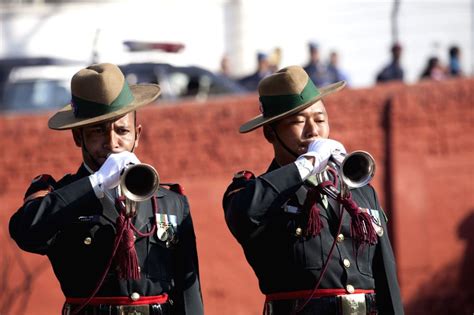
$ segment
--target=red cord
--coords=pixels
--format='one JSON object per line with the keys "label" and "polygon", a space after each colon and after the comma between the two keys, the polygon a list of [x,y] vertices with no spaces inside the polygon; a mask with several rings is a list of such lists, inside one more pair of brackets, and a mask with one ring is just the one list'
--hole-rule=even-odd
{"label": "red cord", "polygon": [[295,310],[295,313],[291,314],[293,315],[298,314],[296,313],[301,312],[314,296],[316,292],[319,287],[324,275],[327,270],[328,265],[331,257],[332,257],[333,251],[337,242],[337,240],[336,236],[339,235],[342,227],[343,215],[343,208],[341,204],[340,209],[340,214],[339,212],[340,217],[339,221],[338,228],[336,235],[334,238],[334,241],[329,252],[326,262],[324,263],[322,271],[318,280],[310,295],[302,306]]}
{"label": "red cord", "polygon": [[[86,307],[96,295],[103,283],[107,274],[110,269],[112,263],[115,256],[121,240],[123,236],[125,229],[123,228],[120,232],[118,231],[116,232],[121,234],[116,238],[116,242],[113,249],[112,254],[107,263],[106,268],[99,281],[96,287],[90,297],[78,308],[71,312],[71,315],[76,315]],[[155,196],[153,196],[152,201],[154,218],[153,222],[153,226],[151,231],[147,233],[142,233],[137,230],[133,224],[132,226],[134,231],[142,237],[151,235],[155,232],[156,228],[156,216],[158,209],[158,203]],[[121,209],[122,212],[125,209]]]}

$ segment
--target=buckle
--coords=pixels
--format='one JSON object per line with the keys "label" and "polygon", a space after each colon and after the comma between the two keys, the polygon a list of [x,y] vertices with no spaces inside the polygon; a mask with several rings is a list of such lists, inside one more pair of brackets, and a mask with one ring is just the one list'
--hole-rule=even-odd
{"label": "buckle", "polygon": [[121,306],[117,306],[118,314],[119,315],[150,315],[150,305],[119,305]]}
{"label": "buckle", "polygon": [[367,307],[366,303],[365,294],[362,293],[358,294],[339,295],[337,296],[340,302],[341,307],[342,315],[367,315]]}

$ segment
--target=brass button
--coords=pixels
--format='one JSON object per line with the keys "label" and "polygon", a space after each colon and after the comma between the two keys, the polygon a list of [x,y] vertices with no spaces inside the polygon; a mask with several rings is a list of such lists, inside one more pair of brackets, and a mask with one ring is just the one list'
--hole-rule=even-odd
{"label": "brass button", "polygon": [[84,244],[86,245],[90,245],[92,242],[92,238],[90,237],[86,237],[84,240]]}
{"label": "brass button", "polygon": [[298,236],[298,237],[302,235],[302,229],[298,227],[295,232],[295,235]]}
{"label": "brass button", "polygon": [[351,265],[350,260],[349,262],[349,258],[348,260],[347,258],[343,260],[343,263],[346,268],[349,268]]}
{"label": "brass button", "polygon": [[131,294],[131,299],[134,301],[136,301],[140,299],[140,294],[136,292],[135,292]]}
{"label": "brass button", "polygon": [[138,267],[138,271],[140,274],[141,270],[141,267],[139,265]]}
{"label": "brass button", "polygon": [[378,227],[376,230],[377,235],[380,237],[382,237],[384,233],[384,229],[382,227]]}
{"label": "brass button", "polygon": [[339,234],[336,239],[338,243],[340,243],[344,241],[344,235],[343,234]]}
{"label": "brass button", "polygon": [[138,236],[134,235],[133,236],[134,241],[136,241],[137,237]]}
{"label": "brass button", "polygon": [[355,292],[355,290],[353,286],[349,284],[347,285],[346,286],[346,291],[351,294]]}

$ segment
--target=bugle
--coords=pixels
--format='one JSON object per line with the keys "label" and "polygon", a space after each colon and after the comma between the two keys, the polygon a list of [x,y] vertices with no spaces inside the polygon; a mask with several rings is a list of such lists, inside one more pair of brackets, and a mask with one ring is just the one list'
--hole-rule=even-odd
{"label": "bugle", "polygon": [[119,187],[121,195],[125,196],[125,206],[127,215],[134,215],[137,211],[136,207],[137,203],[151,198],[159,188],[159,176],[155,168],[148,164],[140,163],[142,164],[137,164],[131,165],[125,168],[123,174],[121,175]]}

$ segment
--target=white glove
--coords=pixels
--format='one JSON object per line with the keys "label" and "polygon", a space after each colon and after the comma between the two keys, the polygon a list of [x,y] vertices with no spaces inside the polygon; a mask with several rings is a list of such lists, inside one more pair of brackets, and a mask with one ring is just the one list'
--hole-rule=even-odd
{"label": "white glove", "polygon": [[303,154],[298,158],[310,157],[314,157],[315,161],[313,170],[311,171],[311,175],[318,173],[324,170],[326,166],[329,159],[334,152],[346,153],[344,146],[339,142],[335,140],[329,139],[319,139],[310,143],[308,147],[307,153]]}
{"label": "white glove", "polygon": [[140,164],[140,162],[134,153],[126,151],[118,153],[110,154],[104,163],[96,173],[89,175],[89,179],[91,183],[95,193],[98,198],[102,198],[104,195],[104,191],[111,189],[119,185],[120,181],[120,177],[123,170],[126,166],[134,164]]}

